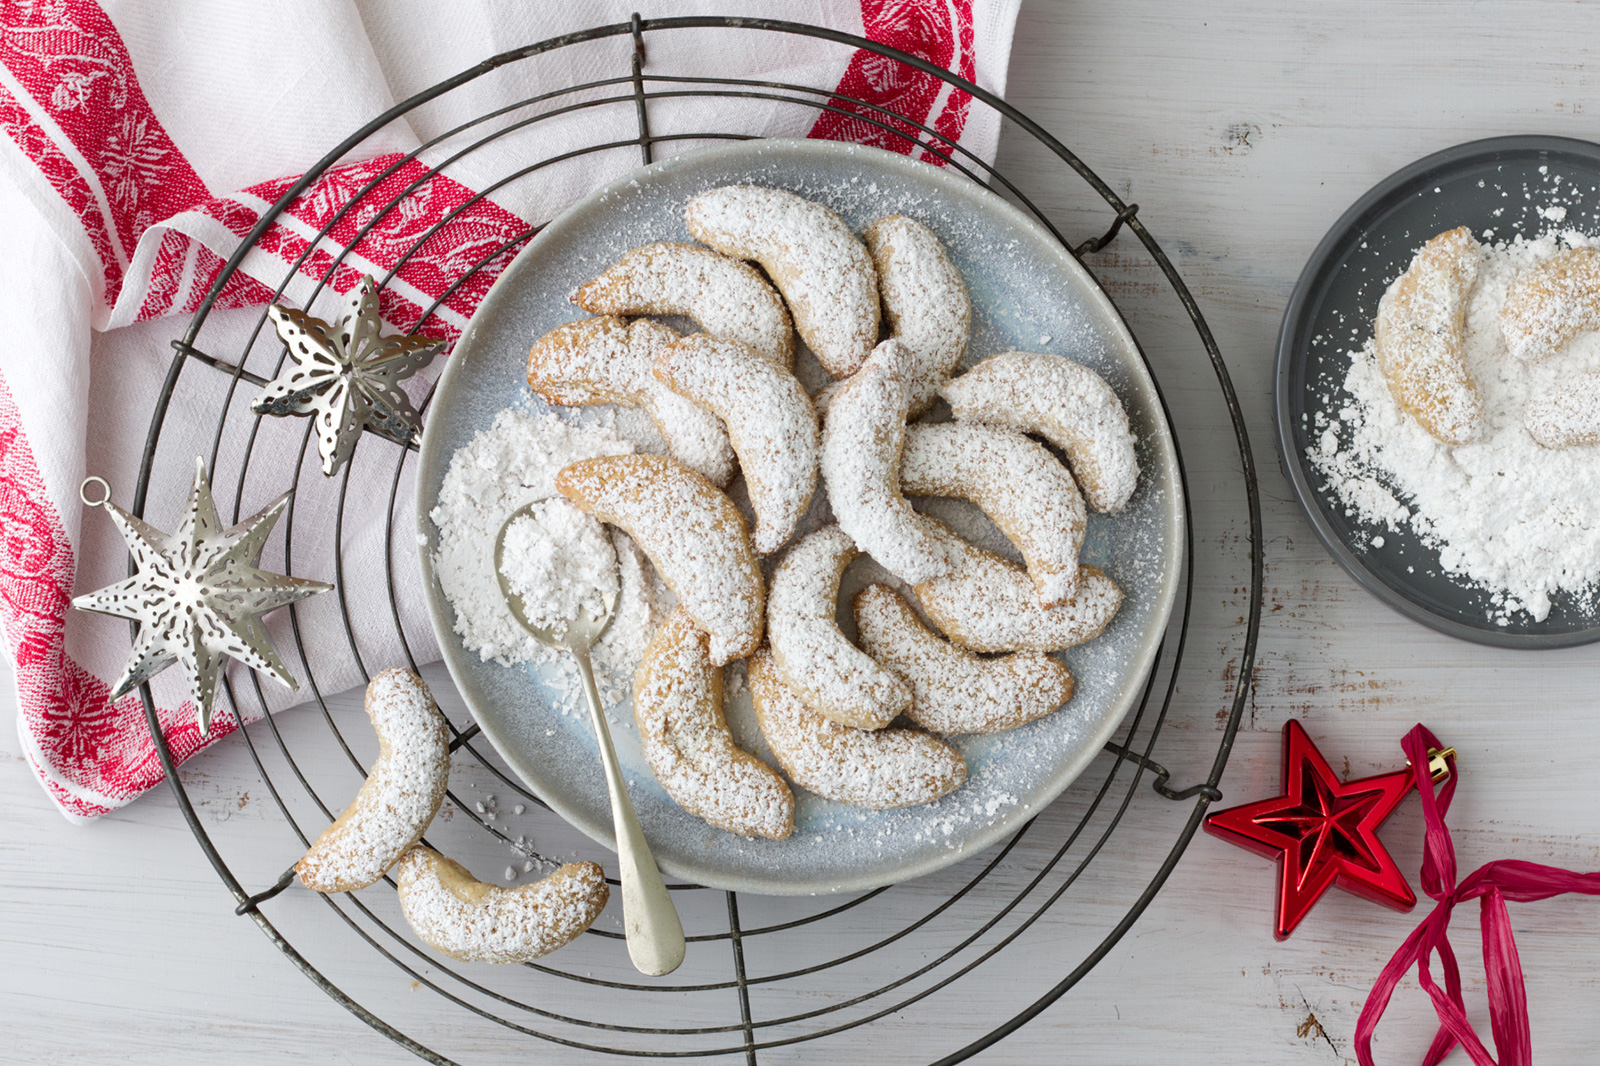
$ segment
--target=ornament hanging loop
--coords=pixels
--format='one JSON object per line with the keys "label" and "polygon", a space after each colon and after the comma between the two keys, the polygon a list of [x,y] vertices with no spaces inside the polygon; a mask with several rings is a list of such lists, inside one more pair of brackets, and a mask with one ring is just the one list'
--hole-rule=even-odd
{"label": "ornament hanging loop", "polygon": [[1442,750],[1432,748],[1428,749],[1430,778],[1436,784],[1441,782],[1451,774],[1450,761],[1456,758],[1457,752],[1453,747],[1448,747]]}
{"label": "ornament hanging loop", "polygon": [[[101,507],[108,506],[112,493],[111,487],[105,479],[97,475],[90,475],[81,483],[79,492],[80,500],[88,507]],[[98,498],[91,498],[90,493],[91,488],[96,486],[99,488]]]}
{"label": "ornament hanging loop", "polygon": [[[1450,777],[1452,772],[1450,762],[1458,756],[1455,748],[1449,747],[1442,749],[1429,747],[1427,753],[1429,758],[1428,767],[1430,778],[1433,784],[1438,784]],[[1408,758],[1407,763],[1408,768],[1412,765]]]}

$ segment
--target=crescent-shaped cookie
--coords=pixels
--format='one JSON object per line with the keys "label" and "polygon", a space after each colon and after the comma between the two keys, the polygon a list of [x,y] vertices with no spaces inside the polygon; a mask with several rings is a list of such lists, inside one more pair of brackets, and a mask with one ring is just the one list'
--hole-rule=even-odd
{"label": "crescent-shaped cookie", "polygon": [[744,476],[757,523],[752,539],[759,554],[770,554],[788,540],[812,500],[817,480],[819,436],[816,414],[804,389],[789,371],[767,360],[743,343],[697,333],[665,349],[656,359],[653,374],[675,392],[716,414],[725,425]]}
{"label": "crescent-shaped cookie", "polygon": [[407,851],[397,868],[398,895],[402,913],[418,937],[440,952],[465,962],[516,963],[532,960],[564,946],[588,928],[604,909],[609,893],[602,868],[593,862],[568,863],[540,881],[510,889],[477,881],[464,867],[421,844]]}
{"label": "crescent-shaped cookie", "polygon": [[768,634],[776,667],[813,712],[847,726],[870,730],[882,728],[911,705],[912,689],[851,643],[838,628],[836,616],[840,576],[858,552],[852,539],[835,525],[817,529],[791,547],[773,573],[769,602]]}
{"label": "crescent-shaped cookie", "polygon": [[822,365],[834,377],[847,377],[859,368],[876,344],[879,330],[879,297],[875,268],[867,250],[838,215],[825,206],[783,190],[744,185],[715,188],[692,198],[686,206],[687,227],[697,240],[726,255],[758,262],[779,289],[793,314],[795,329]]}
{"label": "crescent-shaped cookie", "polygon": [[1042,445],[1013,430],[976,423],[952,422],[908,426],[901,468],[901,488],[907,494],[966,498],[983,510],[1022,554],[1042,606],[1053,607],[1070,600],[1077,590],[1078,560],[1086,529],[1086,508],[1071,473]]}
{"label": "crescent-shaped cookie", "polygon": [[1042,608],[1026,571],[1003,557],[972,546],[929,518],[929,526],[938,530],[956,564],[950,575],[917,585],[914,590],[929,619],[950,639],[978,653],[1047,652],[1063,650],[1099,637],[1121,605],[1121,590],[1096,567],[1080,566],[1078,592],[1071,601],[1056,607]]}
{"label": "crescent-shaped cookie", "polygon": [[875,659],[910,682],[915,696],[906,716],[918,725],[942,734],[993,733],[1011,729],[1052,713],[1071,697],[1074,681],[1065,665],[1043,653],[1019,653],[986,660],[929,632],[903,598],[889,587],[877,583],[863,588],[852,600],[861,643]]}
{"label": "crescent-shaped cookie", "polygon": [[[912,351],[911,395],[907,418],[915,418],[928,410],[937,398],[939,387],[948,379],[965,354],[970,330],[971,303],[962,277],[949,260],[939,238],[923,224],[900,214],[877,220],[862,233],[878,274],[883,311],[892,335]],[[834,381],[821,388],[813,399],[819,414],[825,415],[843,382]]]}
{"label": "crescent-shaped cookie", "polygon": [[1479,269],[1480,249],[1466,226],[1434,236],[1417,252],[1406,272],[1393,282],[1380,300],[1375,329],[1375,346],[1380,365],[1396,402],[1437,439],[1450,444],[1464,443],[1478,434],[1483,420],[1483,403],[1466,365],[1464,335],[1467,300]]}
{"label": "crescent-shaped cookie", "polygon": [[630,250],[617,263],[579,289],[572,300],[586,311],[598,315],[684,315],[714,337],[740,341],[785,370],[793,367],[793,331],[787,310],[777,293],[751,265],[699,245],[682,242],[657,242]]}
{"label": "crescent-shaped cookie", "polygon": [[1061,448],[1089,506],[1099,513],[1121,511],[1133,494],[1139,475],[1134,438],[1123,406],[1113,390],[1097,373],[1082,365],[1056,355],[1010,352],[989,357],[940,388],[958,420],[988,423],[1040,435]]}
{"label": "crescent-shaped cookie", "polygon": [[1524,411],[1525,426],[1534,440],[1545,447],[1555,449],[1600,442],[1600,373],[1591,371],[1564,376],[1559,387],[1530,401]]}
{"label": "crescent-shaped cookie", "polygon": [[642,748],[658,781],[673,800],[690,813],[719,828],[745,836],[783,839],[793,832],[794,798],[786,783],[773,769],[735,744],[724,718],[722,671],[710,663],[707,637],[680,606],[674,610],[652,639],[635,676],[633,705]]}
{"label": "crescent-shaped cookie", "polygon": [[609,403],[644,408],[667,443],[670,453],[720,487],[727,485],[734,473],[734,455],[721,422],[712,414],[668,388],[651,373],[656,356],[681,337],[674,330],[647,319],[629,320],[617,317],[599,317],[567,323],[552,330],[536,341],[529,353],[527,379],[531,390],[549,404],[564,406]]}
{"label": "crescent-shaped cookie", "polygon": [[411,671],[394,667],[375,676],[366,688],[365,705],[379,742],[379,755],[354,801],[315,841],[295,867],[300,880],[308,887],[323,893],[344,892],[367,887],[380,879],[422,835],[437,812],[447,790],[449,770],[449,730],[425,683]]}
{"label": "crescent-shaped cookie", "polygon": [[1528,361],[1538,360],[1554,353],[1580,333],[1600,328],[1600,248],[1569,248],[1520,272],[1509,286],[1498,322],[1512,356]]}
{"label": "crescent-shaped cookie", "polygon": [[625,530],[641,548],[696,623],[710,635],[710,654],[715,665],[722,666],[753,651],[762,638],[765,600],[762,578],[743,516],[730,499],[703,477],[671,458],[639,454],[591,458],[566,466],[555,479],[558,491],[588,514]]}
{"label": "crescent-shaped cookie", "polygon": [[889,809],[931,802],[959,787],[966,780],[967,768],[960,754],[937,738],[914,729],[859,730],[813,714],[779,674],[765,649],[749,659],[748,680],[758,721],[770,748],[792,783],[827,799],[872,809]]}
{"label": "crescent-shaped cookie", "polygon": [[939,238],[924,224],[903,215],[892,215],[876,221],[861,234],[877,269],[883,311],[892,335],[904,343],[914,356],[909,417],[923,414],[937,398],[938,390],[965,355],[970,329],[971,306],[964,280],[949,259]]}
{"label": "crescent-shaped cookie", "polygon": [[912,358],[908,348],[892,338],[878,346],[864,365],[834,396],[822,432],[821,471],[837,522],[858,546],[896,577],[912,585],[950,572],[950,565],[939,542],[929,533],[901,492],[900,477]]}

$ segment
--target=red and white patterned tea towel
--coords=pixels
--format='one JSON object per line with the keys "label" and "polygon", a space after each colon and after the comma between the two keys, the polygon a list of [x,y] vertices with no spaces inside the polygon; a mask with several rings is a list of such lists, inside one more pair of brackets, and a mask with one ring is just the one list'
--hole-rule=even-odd
{"label": "red and white patterned tea towel", "polygon": [[[636,5],[647,15],[756,14],[833,27],[905,49],[1003,94],[1017,0],[839,0],[511,3],[478,0],[260,0],[244,5],[191,0],[0,0],[0,316],[7,333],[0,360],[0,643],[13,662],[23,750],[47,791],[70,819],[94,818],[128,802],[162,780],[138,695],[107,699],[130,646],[125,622],[67,610],[70,598],[126,576],[126,550],[107,519],[81,507],[77,487],[87,472],[105,476],[127,506],[172,348],[215,276],[265,209],[334,144],[394,103],[500,52],[588,26],[625,22]],[[196,342],[204,350],[269,375],[277,343],[250,344],[250,331],[287,265],[305,254],[301,275],[314,279],[348,249],[334,287],[400,266],[382,305],[392,327],[407,329],[440,297],[421,332],[454,338],[515,248],[493,254],[509,240],[639,163],[637,147],[607,151],[497,185],[509,173],[568,148],[635,136],[631,102],[550,115],[561,101],[516,112],[547,116],[450,164],[384,215],[363,201],[315,248],[308,242],[365,181],[472,118],[563,86],[627,74],[632,43],[626,34],[504,66],[398,119],[325,174],[270,228],[225,290]],[[411,531],[410,464],[389,444],[358,448],[344,497],[302,449],[305,420],[265,419],[252,440],[249,385],[229,394],[229,376],[190,360],[177,379],[160,438],[145,516],[159,528],[174,528],[196,455],[212,455],[222,517],[244,517],[289,486],[301,455],[290,560],[277,533],[263,564],[341,585],[298,606],[299,654],[284,610],[267,627],[302,686],[295,694],[237,668],[229,673],[246,717],[309,698],[358,685],[362,671],[434,659]],[[871,54],[808,38],[734,30],[663,30],[647,36],[648,70],[670,74],[765,78],[886,104],[993,160],[999,118],[935,78]],[[652,133],[711,129],[866,141],[906,152],[908,144],[858,117],[774,102],[726,98],[653,103]],[[152,683],[162,723],[177,758],[185,759],[238,727],[221,694],[210,737],[200,738],[175,669]],[[380,206],[491,127],[477,127],[427,146],[371,194]],[[485,258],[489,266],[452,293],[451,284]],[[410,645],[402,648],[390,604],[390,588]],[[403,263],[419,233],[446,224]],[[697,146],[689,140],[663,142],[660,156]],[[332,530],[342,520],[339,558]]]}

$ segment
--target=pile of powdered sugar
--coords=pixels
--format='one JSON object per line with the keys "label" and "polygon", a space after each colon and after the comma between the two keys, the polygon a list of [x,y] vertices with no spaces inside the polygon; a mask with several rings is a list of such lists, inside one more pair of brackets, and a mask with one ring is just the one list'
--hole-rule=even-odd
{"label": "pile of powdered sugar", "polygon": [[618,591],[618,570],[616,552],[601,525],[566,500],[557,498],[535,503],[505,529],[500,569],[511,591],[521,599],[525,618],[538,628],[559,628],[585,612],[594,620],[603,617]]}
{"label": "pile of powdered sugar", "polygon": [[[514,511],[531,502],[556,499],[555,478],[562,468],[584,458],[632,453],[636,447],[605,419],[570,422],[551,412],[532,413],[514,408],[501,411],[491,428],[480,432],[454,454],[429,517],[438,529],[438,545],[432,557],[434,572],[455,613],[455,628],[468,651],[507,666],[525,663],[549,667],[544,675],[557,686],[556,704],[565,715],[578,706],[582,692],[572,657],[540,645],[517,624],[503,598],[494,569],[493,546],[501,526]],[[617,590],[613,621],[592,650],[596,681],[606,705],[619,704],[630,692],[632,675],[666,606],[649,563],[625,534],[612,531],[609,537],[615,560]],[[557,601],[564,593],[534,585],[531,600],[546,594]],[[559,520],[539,535],[555,536],[570,527]],[[565,551],[592,556],[596,549],[570,546]],[[534,566],[524,576],[538,583]],[[583,589],[568,589],[581,600]],[[546,514],[562,514],[553,507]]]}
{"label": "pile of powdered sugar", "polygon": [[[1491,618],[1502,626],[1521,613],[1539,622],[1548,616],[1555,595],[1585,614],[1600,606],[1600,453],[1593,445],[1550,450],[1538,444],[1523,425],[1528,402],[1563,388],[1574,374],[1600,369],[1600,334],[1582,335],[1548,359],[1527,364],[1510,356],[1498,322],[1508,287],[1519,272],[1567,247],[1600,243],[1574,230],[1482,246],[1482,264],[1468,305],[1465,338],[1468,369],[1484,400],[1483,432],[1471,442],[1452,446],[1436,440],[1394,402],[1370,340],[1352,355],[1343,395],[1318,414],[1311,428],[1307,457],[1350,517],[1395,531],[1407,526],[1438,553],[1445,572],[1491,593]],[[1383,550],[1382,536],[1371,539],[1371,550]]]}

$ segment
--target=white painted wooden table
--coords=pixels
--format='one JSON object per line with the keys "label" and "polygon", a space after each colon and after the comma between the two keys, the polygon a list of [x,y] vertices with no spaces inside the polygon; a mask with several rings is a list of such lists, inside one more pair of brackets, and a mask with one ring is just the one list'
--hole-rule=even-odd
{"label": "white painted wooden table", "polygon": [[[1230,802],[1267,795],[1276,786],[1280,726],[1299,716],[1333,761],[1357,775],[1398,765],[1397,738],[1420,719],[1460,750],[1464,781],[1452,819],[1463,870],[1500,856],[1600,868],[1600,728],[1594,723],[1600,648],[1528,656],[1454,643],[1398,618],[1363,594],[1318,547],[1278,471],[1270,432],[1269,373],[1280,311],[1305,257],[1335,217],[1370,184],[1420,155],[1475,137],[1523,131],[1600,138],[1600,98],[1590,45],[1600,39],[1600,7],[1549,3],[1194,2],[1034,3],[1025,5],[1017,31],[1010,99],[1062,138],[1131,202],[1177,262],[1220,340],[1249,417],[1266,503],[1267,590],[1261,656],[1245,721],[1224,785]],[[66,826],[36,787],[14,740],[0,740],[0,797],[7,827],[0,850],[0,1060],[32,1063],[399,1062],[406,1056],[333,1003],[288,965],[248,921],[238,917],[164,790],[88,828]],[[978,1060],[993,1063],[1353,1063],[1352,1028],[1373,976],[1417,919],[1333,892],[1287,944],[1269,936],[1270,866],[1202,835],[1142,921],[1078,987],[1030,1026]],[[1590,1062],[1600,1037],[1595,950],[1600,943],[1600,901],[1570,898],[1512,909],[1528,981],[1539,1062]],[[1159,753],[1183,781],[1200,775],[1216,743],[1229,630],[1242,610],[1237,587],[1210,580],[1197,591],[1212,628],[1197,635],[1196,656],[1216,655],[1213,684],[1182,693]],[[238,742],[194,762],[183,776],[205,817],[236,841],[260,840],[262,872],[280,867],[286,836]],[[1206,381],[1183,367],[1194,347],[1123,240],[1093,260],[1173,387],[1179,411]],[[892,1016],[829,1056],[838,1063],[918,1062],[962,1043],[963,1020],[956,1011],[937,1025],[900,1026]],[[1431,1032],[1431,1013],[1408,981],[1379,1038],[1384,1062],[1414,1062]],[[1010,964],[1053,972],[1082,953],[1069,916],[1005,955]],[[1070,233],[1097,233],[1105,221],[1071,183],[1052,177],[1040,199]],[[500,1031],[470,1046],[470,1062],[574,1061],[568,1053]],[[1053,171],[1037,146],[1006,136],[1001,166],[1036,190]],[[422,992],[405,1027],[423,1041],[450,1035],[456,1016]],[[1420,818],[1412,802],[1383,833],[1406,870],[1416,871]],[[1189,447],[1195,469],[1227,470],[1227,441],[1214,431]],[[1134,816],[1122,838],[1165,850],[1171,821]],[[1072,896],[1086,917],[1123,903],[1112,877],[1102,899],[1092,884]],[[1465,910],[1457,944],[1470,975],[1476,972],[1475,908]],[[1485,1033],[1481,983],[1472,975],[1468,998]],[[1223,533],[1199,545],[1201,553],[1238,551]],[[811,1061],[804,1046],[762,1062]],[[357,699],[344,698],[336,713],[359,716]]]}

